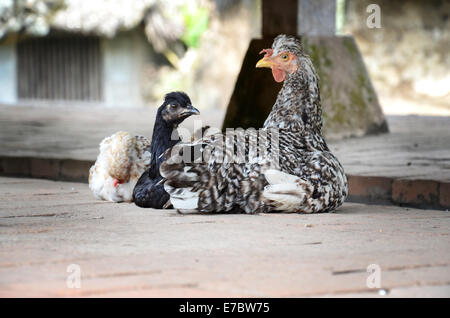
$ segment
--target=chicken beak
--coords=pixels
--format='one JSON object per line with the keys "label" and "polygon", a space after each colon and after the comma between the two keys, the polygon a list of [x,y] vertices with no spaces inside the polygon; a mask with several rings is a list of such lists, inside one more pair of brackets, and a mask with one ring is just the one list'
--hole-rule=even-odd
{"label": "chicken beak", "polygon": [[194,107],[192,105],[188,105],[187,109],[181,113],[180,112],[180,116],[185,116],[198,115],[200,114],[199,110],[198,110]]}
{"label": "chicken beak", "polygon": [[268,57],[264,57],[258,61],[256,65],[256,68],[262,68],[264,67],[269,68],[270,68],[275,64],[271,61],[270,61]]}

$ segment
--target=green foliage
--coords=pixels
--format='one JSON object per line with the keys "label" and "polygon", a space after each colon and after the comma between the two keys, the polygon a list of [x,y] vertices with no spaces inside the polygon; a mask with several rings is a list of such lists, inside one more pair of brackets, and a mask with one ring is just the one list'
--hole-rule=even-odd
{"label": "green foliage", "polygon": [[192,47],[197,48],[202,34],[207,30],[209,22],[208,11],[206,8],[201,7],[190,4],[185,4],[182,9],[182,14],[184,19],[185,27],[185,31],[181,39],[188,47]]}

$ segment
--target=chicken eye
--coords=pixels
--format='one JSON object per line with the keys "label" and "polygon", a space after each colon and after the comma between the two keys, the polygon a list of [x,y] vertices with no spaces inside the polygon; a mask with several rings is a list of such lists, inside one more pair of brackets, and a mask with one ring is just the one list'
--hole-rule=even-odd
{"label": "chicken eye", "polygon": [[172,104],[170,105],[171,109],[173,109],[177,108],[177,105],[176,104]]}
{"label": "chicken eye", "polygon": [[284,54],[280,57],[284,60],[287,60],[288,59],[288,55],[286,54]]}

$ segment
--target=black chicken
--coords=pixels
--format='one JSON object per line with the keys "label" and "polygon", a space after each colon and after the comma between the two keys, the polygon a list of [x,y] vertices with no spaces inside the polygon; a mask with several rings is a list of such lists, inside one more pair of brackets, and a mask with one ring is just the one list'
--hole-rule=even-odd
{"label": "black chicken", "polygon": [[162,178],[159,171],[160,165],[164,158],[163,154],[169,148],[175,145],[181,140],[176,129],[185,119],[192,115],[198,115],[199,111],[191,105],[191,101],[187,94],[180,92],[171,92],[165,96],[164,102],[158,109],[154,126],[150,149],[151,156],[150,167],[142,174],[133,190],[133,200],[139,207],[162,209],[169,199],[169,195],[164,189],[163,183],[161,182]]}

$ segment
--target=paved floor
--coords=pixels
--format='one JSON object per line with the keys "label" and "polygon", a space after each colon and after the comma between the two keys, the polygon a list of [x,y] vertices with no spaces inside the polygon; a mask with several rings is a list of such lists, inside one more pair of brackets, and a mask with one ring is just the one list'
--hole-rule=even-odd
{"label": "paved floor", "polygon": [[[98,154],[98,147],[101,140],[120,130],[151,137],[156,113],[156,108],[128,109],[88,108],[77,106],[71,108],[43,106],[39,107],[11,106],[0,106],[0,155],[22,157],[91,160],[95,160]],[[223,112],[217,111],[211,115],[193,116],[183,123],[183,127],[193,127],[194,120],[202,120],[207,124],[218,126],[222,120]]]}
{"label": "paved floor", "polygon": [[[371,296],[385,297],[408,296],[437,296],[450,297],[450,213],[443,211],[410,209],[391,206],[371,206],[347,203],[335,213],[310,215],[287,214],[237,215],[180,215],[172,210],[159,211],[139,208],[131,204],[115,204],[95,200],[86,184],[49,181],[45,180],[1,177],[0,183],[0,297],[17,296],[168,296],[204,297],[227,296],[268,296],[279,297],[316,296]],[[366,270],[371,263],[381,267],[381,290],[367,288],[366,281],[369,275]],[[72,264],[79,265],[81,270],[81,289],[67,289],[68,268]]]}
{"label": "paved floor", "polygon": [[[98,145],[103,138],[119,130],[124,130],[151,137],[155,114],[155,108],[146,108],[137,110],[117,109],[84,108],[80,106],[71,108],[55,107],[46,107],[2,106],[0,110],[0,157],[22,157],[94,160],[98,154]],[[416,179],[430,179],[442,182],[450,182],[450,121],[450,117],[396,116],[387,116],[391,133],[387,134],[329,142],[331,147],[343,164],[347,174],[354,175],[375,176]],[[202,124],[221,128],[224,114],[222,110],[204,110],[201,115],[190,118],[181,126],[193,130],[195,120],[202,120]]]}
{"label": "paved floor", "polygon": [[387,116],[390,133],[376,136],[368,136],[361,138],[353,138],[330,142],[330,146],[344,165],[346,172],[352,175],[377,176],[411,179],[425,179],[446,182],[450,182],[450,117],[431,117],[410,115],[412,116]]}

